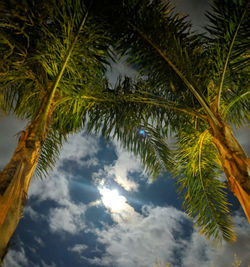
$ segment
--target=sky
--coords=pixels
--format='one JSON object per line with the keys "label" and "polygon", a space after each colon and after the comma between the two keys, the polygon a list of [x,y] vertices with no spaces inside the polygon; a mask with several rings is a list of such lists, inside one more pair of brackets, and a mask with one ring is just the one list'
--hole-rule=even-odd
{"label": "sky", "polygon": [[[70,266],[81,267],[153,267],[156,261],[164,263],[169,262],[175,267],[208,267],[212,266],[225,267],[232,266],[235,252],[242,263],[242,267],[250,265],[250,227],[236,199],[230,193],[230,200],[233,204],[232,209],[232,215],[235,224],[238,241],[231,244],[223,243],[219,249],[215,249],[211,243],[203,238],[193,226],[192,222],[183,211],[180,198],[176,193],[176,188],[173,180],[168,173],[164,173],[154,183],[146,174],[138,159],[121,147],[117,140],[107,142],[99,136],[87,135],[82,131],[69,138],[68,142],[64,145],[57,163],[55,167],[44,180],[34,177],[31,183],[24,215],[13,238],[13,246],[5,260],[5,267],[66,267]],[[3,168],[11,156],[17,142],[16,134],[25,127],[25,123],[11,116],[0,120],[0,168]],[[184,13],[190,14],[197,28],[205,22],[202,12],[208,6],[206,1],[176,0],[177,7]],[[123,62],[114,65],[114,69],[110,76],[112,80],[119,73],[128,73],[132,75],[133,70]],[[246,150],[250,153],[247,130],[236,133],[238,139]]]}

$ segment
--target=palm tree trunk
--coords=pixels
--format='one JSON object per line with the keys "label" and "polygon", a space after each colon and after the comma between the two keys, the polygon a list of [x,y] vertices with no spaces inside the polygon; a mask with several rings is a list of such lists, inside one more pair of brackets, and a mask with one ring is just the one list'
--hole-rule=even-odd
{"label": "palm tree trunk", "polygon": [[47,134],[47,130],[50,119],[52,115],[53,104],[51,104],[50,111],[43,124],[44,116],[44,112],[47,101],[47,97],[45,97],[36,117],[34,119],[22,133],[19,139],[18,144],[9,163],[0,174],[0,265],[8,249],[10,240],[22,216],[23,210],[26,202],[29,185],[33,174],[36,167],[43,141],[44,141]]}
{"label": "palm tree trunk", "polygon": [[228,181],[229,188],[234,194],[238,199],[250,223],[250,160],[247,156],[243,149],[235,138],[231,129],[228,125],[224,125],[219,128],[215,126],[209,121],[211,127],[211,131],[213,138],[213,142],[217,148],[220,156],[221,163]]}
{"label": "palm tree trunk", "polygon": [[37,135],[37,123],[31,123],[21,135],[16,149],[9,163],[0,174],[0,245],[0,259],[2,260],[5,255],[8,244],[22,216],[23,210],[27,197],[28,188],[37,163],[41,147],[41,139]]}

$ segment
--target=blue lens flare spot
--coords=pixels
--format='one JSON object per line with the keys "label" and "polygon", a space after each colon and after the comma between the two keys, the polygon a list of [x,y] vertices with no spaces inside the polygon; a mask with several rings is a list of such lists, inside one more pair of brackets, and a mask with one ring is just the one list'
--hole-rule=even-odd
{"label": "blue lens flare spot", "polygon": [[141,135],[145,135],[145,131],[143,130],[139,130],[139,132]]}

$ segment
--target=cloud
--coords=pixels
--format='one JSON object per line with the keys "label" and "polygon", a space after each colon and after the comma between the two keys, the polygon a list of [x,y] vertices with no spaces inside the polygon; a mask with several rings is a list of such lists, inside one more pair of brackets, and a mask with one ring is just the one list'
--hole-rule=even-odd
{"label": "cloud", "polygon": [[[210,261],[215,258],[216,254],[216,253],[215,249],[211,248],[211,246],[209,242],[208,242],[202,237],[200,235],[197,231],[194,231],[189,241],[186,242],[186,247],[185,249],[181,251],[181,256],[183,264],[183,266],[187,267],[191,266],[194,267],[198,267],[202,266],[207,267],[211,267]],[[214,265],[217,266],[221,266],[219,265]]]}
{"label": "cloud", "polygon": [[20,250],[10,250],[5,258],[5,259],[4,263],[6,267],[26,267],[30,266],[29,262],[23,247],[21,247]]}
{"label": "cloud", "polygon": [[42,247],[46,246],[45,245],[43,241],[40,237],[34,237],[34,240]]}
{"label": "cloud", "polygon": [[216,250],[201,236],[199,235],[197,231],[194,231],[189,242],[188,242],[185,250],[183,250],[182,255],[183,267],[187,267],[191,266],[196,267],[205,266],[203,267],[218,266],[223,267],[232,266],[234,259],[234,254],[236,254],[238,259],[242,261],[241,267],[250,265],[250,253],[249,255],[250,247],[250,228],[249,224],[245,218],[236,213],[233,217],[236,226],[237,242],[232,243],[228,243],[224,242],[221,247]]}
{"label": "cloud", "polygon": [[41,262],[41,266],[44,267],[56,267],[57,266],[53,261],[51,264],[47,264],[46,262],[42,260]]}
{"label": "cloud", "polygon": [[24,211],[25,217],[26,215],[30,216],[31,219],[35,221],[36,221],[41,218],[41,214],[40,214],[36,211],[30,206],[25,206]]}
{"label": "cloud", "polygon": [[74,203],[66,201],[64,201],[64,203],[59,207],[50,209],[48,219],[50,230],[53,232],[58,232],[63,231],[67,232],[71,234],[76,234],[80,232],[81,230],[85,228],[85,224],[84,215],[87,208],[86,205],[82,204],[78,204],[78,205]]}
{"label": "cloud", "polygon": [[80,254],[88,248],[89,247],[83,244],[77,244],[75,245],[71,248],[68,248],[68,251],[74,252]]}
{"label": "cloud", "polygon": [[[118,159],[112,164],[108,165],[104,165],[103,169],[99,169],[99,171],[94,173],[92,176],[95,181],[97,185],[101,185],[103,186],[110,183],[110,181],[114,181],[128,191],[137,191],[139,187],[139,183],[135,181],[131,174],[137,173],[140,178],[144,176],[143,169],[141,165],[139,160],[130,153],[121,148],[120,144],[116,141],[114,141],[115,149]],[[138,181],[138,176],[137,179]]]}
{"label": "cloud", "polygon": [[61,171],[57,168],[55,168],[53,172],[46,179],[46,180],[33,179],[30,186],[29,193],[28,192],[29,197],[36,197],[37,201],[53,200],[60,203],[63,199],[68,199],[70,198],[69,193],[69,183],[68,181],[71,177],[68,173],[66,177],[66,174]]}
{"label": "cloud", "polygon": [[35,210],[30,207],[26,207],[25,211],[32,219],[36,220],[38,216],[40,218],[42,217],[49,223],[49,228],[53,233],[62,231],[70,233],[75,234],[82,230],[85,226],[84,219],[84,215],[88,205],[81,203],[75,203],[72,199],[70,195],[69,188],[69,182],[72,176],[67,173],[65,173],[58,167],[43,181],[36,179],[32,181],[29,192],[29,197],[33,197],[36,201],[32,204],[39,204],[44,201],[48,200],[53,201],[57,204],[57,206],[49,209],[47,214],[45,215],[38,214]]}
{"label": "cloud", "polygon": [[[116,190],[111,190],[104,187],[105,188],[99,188],[99,191],[101,195],[102,195],[101,200],[106,209],[109,211],[112,218],[116,223],[121,224],[125,224],[129,223],[136,222],[138,218],[138,217],[142,216],[139,213],[135,212],[134,208],[128,204],[127,199],[123,196],[119,194]],[[100,205],[100,201],[96,201],[96,205]],[[91,206],[95,205],[91,202]]]}
{"label": "cloud", "polygon": [[132,218],[136,218],[136,219],[124,222],[125,221],[117,220],[115,226],[108,226],[102,230],[96,230],[97,240],[107,248],[104,254],[99,258],[87,259],[93,264],[97,264],[105,266],[109,266],[113,265],[119,267],[135,266],[140,267],[144,267],[153,266],[155,259],[166,261],[176,262],[174,252],[178,248],[184,248],[185,243],[181,239],[174,236],[174,232],[182,232],[181,223],[186,220],[186,215],[182,212],[172,207],[154,207],[144,206],[141,214],[139,214],[134,211]]}
{"label": "cloud", "polygon": [[[241,266],[247,266],[250,262],[250,227],[246,220],[238,214],[234,215],[234,220],[236,224],[236,230],[238,238],[238,242],[231,244],[223,243],[221,248],[217,250],[194,229],[191,233],[186,232],[185,227],[189,221],[185,213],[172,207],[160,207],[144,206],[141,213],[137,213],[134,209],[130,216],[135,220],[123,220],[122,216],[118,218],[112,214],[111,215],[115,222],[115,225],[108,225],[103,229],[96,229],[95,232],[98,242],[105,246],[105,252],[99,257],[89,258],[83,257],[92,264],[96,264],[102,266],[112,266],[122,267],[131,266],[144,267],[153,266],[156,259],[162,263],[170,262],[172,266],[195,267],[206,267],[217,266],[224,267],[231,266],[234,261],[234,253],[236,253],[238,258],[243,261]],[[117,217],[121,214],[116,213]]]}
{"label": "cloud", "polygon": [[[62,150],[60,154],[60,158],[61,162],[64,160],[71,160],[75,161],[81,166],[91,166],[91,165],[95,166],[98,164],[97,159],[98,158],[94,157],[98,152],[99,151],[99,147],[98,138],[91,136],[84,135],[83,132],[79,132],[81,133],[71,135],[68,139],[68,142],[64,143]],[[91,157],[91,158],[86,161],[86,157]]]}
{"label": "cloud", "polygon": [[119,147],[116,147],[116,151],[118,158],[115,162],[115,164],[110,167],[109,171],[109,175],[110,175],[114,176],[114,180],[126,190],[129,191],[137,191],[139,186],[139,184],[133,180],[131,179],[133,178],[128,175],[134,172],[142,172],[142,169],[139,160],[134,157],[131,153],[125,151]]}
{"label": "cloud", "polygon": [[221,267],[231,266],[234,261],[234,254],[236,254],[238,259],[240,259],[242,262],[241,266],[249,266],[250,264],[250,225],[245,217],[243,217],[237,212],[233,215],[233,219],[235,224],[237,238],[237,242],[231,243],[224,243],[221,249],[217,254],[215,258],[213,256],[210,256],[210,260],[213,261],[215,266],[223,266]]}
{"label": "cloud", "polygon": [[133,78],[139,73],[126,62],[126,57],[123,57],[121,58],[115,62],[112,61],[112,67],[108,73],[107,71],[107,75],[109,79],[109,81],[112,85],[113,87],[116,83],[117,81],[117,79],[120,75],[123,76],[125,75],[130,77]]}

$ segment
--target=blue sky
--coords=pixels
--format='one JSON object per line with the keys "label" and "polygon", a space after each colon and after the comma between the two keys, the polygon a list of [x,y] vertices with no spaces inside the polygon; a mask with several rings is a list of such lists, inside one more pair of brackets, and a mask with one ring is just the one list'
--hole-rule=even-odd
{"label": "blue sky", "polygon": [[[234,197],[230,193],[230,200],[233,204],[232,213],[236,227],[238,242],[231,244],[223,243],[220,249],[216,250],[211,243],[203,238],[193,226],[190,220],[183,211],[180,198],[177,194],[173,179],[165,172],[155,183],[144,172],[139,160],[123,149],[116,140],[108,142],[97,136],[87,136],[83,131],[69,138],[69,142],[64,145],[62,152],[54,170],[42,181],[34,177],[30,187],[27,205],[13,240],[13,247],[9,252],[5,261],[6,267],[64,267],[68,266],[99,267],[153,267],[156,260],[163,263],[170,262],[172,266],[195,267],[208,267],[212,266],[227,267],[232,265],[235,252],[242,263],[242,267],[250,263],[250,227]],[[12,136],[26,125],[12,117],[1,119],[0,158],[1,162],[0,167],[3,167],[10,157],[17,140]],[[207,1],[176,0],[177,7],[183,12],[191,15],[196,27],[204,23],[203,10],[207,8]],[[134,73],[123,63],[118,63],[110,76],[112,80],[119,73]],[[236,135],[249,153],[248,132],[244,130]],[[107,197],[112,194],[116,197],[111,203]]]}
{"label": "blue sky", "polygon": [[[142,267],[153,266],[156,259],[164,262],[169,261],[174,266],[211,266],[212,262],[217,266],[231,266],[235,252],[245,265],[250,260],[249,253],[250,247],[249,243],[250,227],[237,203],[233,208],[233,216],[237,226],[238,242],[233,244],[223,244],[220,250],[216,251],[210,243],[200,236],[181,208],[181,201],[176,194],[174,182],[167,173],[163,175],[155,182],[145,175],[138,159],[122,149],[116,141],[107,143],[101,138],[94,136],[87,136],[82,132],[71,137],[63,149],[60,158],[54,170],[44,181],[33,178],[29,192],[29,199],[24,214],[14,238],[15,245],[6,258],[6,267],[25,266],[87,266]],[[102,201],[101,187],[111,190],[117,190],[122,197],[121,204],[122,208],[117,209]]]}

